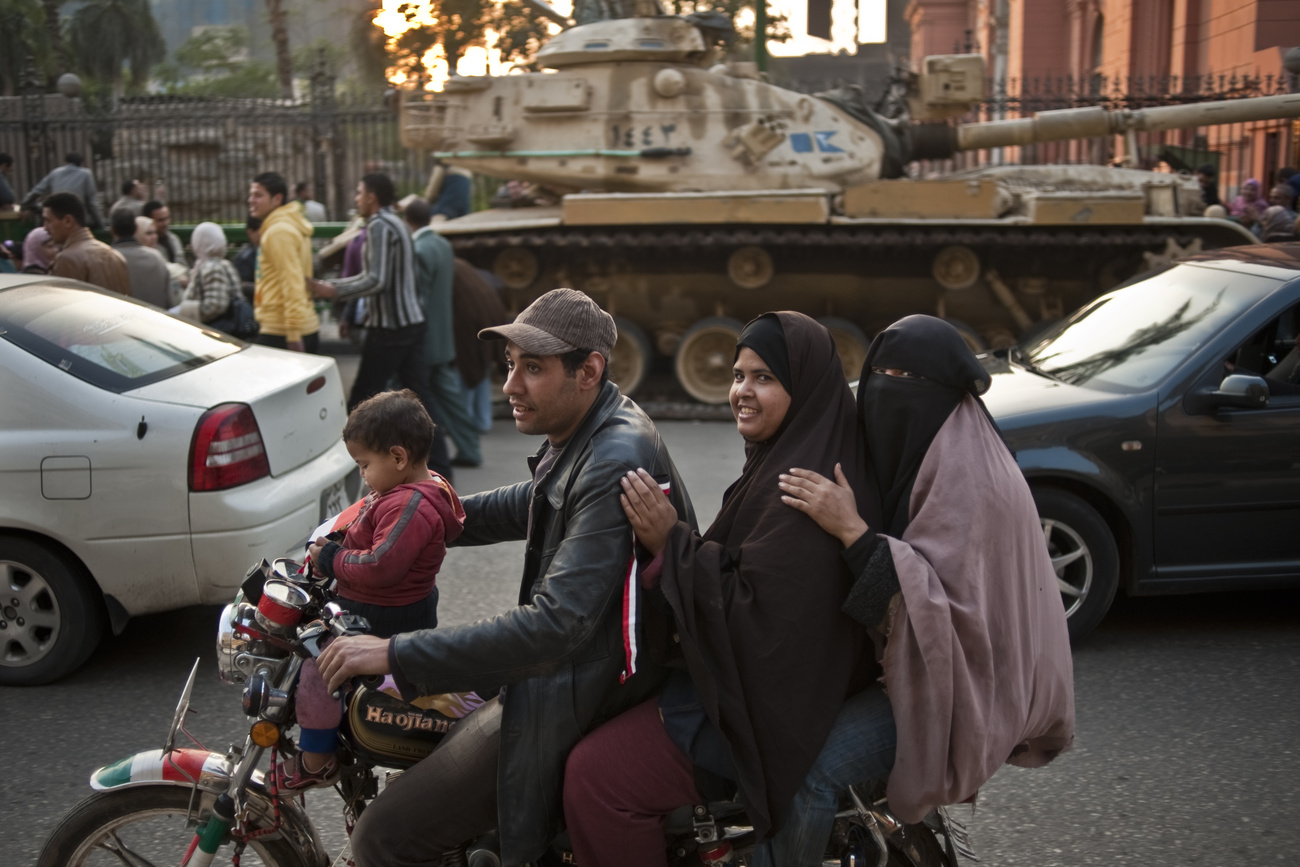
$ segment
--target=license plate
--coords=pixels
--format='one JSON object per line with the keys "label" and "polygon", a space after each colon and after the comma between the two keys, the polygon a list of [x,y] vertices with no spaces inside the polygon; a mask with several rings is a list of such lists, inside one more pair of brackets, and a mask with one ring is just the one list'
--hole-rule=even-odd
{"label": "license plate", "polygon": [[346,490],[346,479],[342,479],[324,490],[321,495],[319,520],[323,522],[327,519],[339,514],[348,506]]}

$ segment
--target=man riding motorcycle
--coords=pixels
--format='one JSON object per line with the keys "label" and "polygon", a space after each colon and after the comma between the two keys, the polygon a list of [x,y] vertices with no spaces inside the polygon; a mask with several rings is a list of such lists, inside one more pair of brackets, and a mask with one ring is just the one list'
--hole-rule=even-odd
{"label": "man riding motorcycle", "polygon": [[548,438],[529,462],[533,480],[464,498],[465,531],[456,544],[474,545],[521,539],[528,541],[518,607],[495,617],[464,626],[408,633],[388,640],[367,636],[344,637],[331,644],[320,657],[320,670],[333,690],[357,675],[391,673],[406,696],[501,686],[500,694],[460,722],[438,750],[396,779],[365,810],[352,837],[358,867],[430,863],[467,841],[499,827],[502,862],[515,865],[541,856],[561,825],[561,776],[568,751],[590,729],[655,693],[662,683],[662,670],[637,650],[638,632],[624,614],[636,609],[631,530],[619,503],[619,478],[640,466],[669,481],[668,495],[680,518],[694,525],[694,515],[681,480],[652,421],[608,380],[607,363],[618,334],[611,317],[579,291],[558,288],[536,300],[512,324],[479,332],[482,339],[507,339],[507,393],[518,431]]}

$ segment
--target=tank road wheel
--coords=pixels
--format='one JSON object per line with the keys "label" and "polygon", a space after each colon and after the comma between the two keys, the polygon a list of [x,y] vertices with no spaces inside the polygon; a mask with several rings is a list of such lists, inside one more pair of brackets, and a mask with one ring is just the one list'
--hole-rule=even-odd
{"label": "tank road wheel", "polygon": [[769,253],[761,247],[750,245],[735,250],[728,259],[727,268],[728,276],[735,285],[744,289],[757,289],[767,284],[772,278],[775,272],[773,261]]}
{"label": "tank road wheel", "polygon": [[942,248],[932,261],[932,273],[937,282],[945,289],[955,291],[969,288],[978,280],[981,270],[980,261],[975,252],[968,247],[960,245],[954,245]]}
{"label": "tank road wheel", "polygon": [[866,358],[870,342],[862,331],[850,321],[837,317],[821,317],[817,321],[825,327],[832,335],[846,378],[851,381],[859,376]]}
{"label": "tank road wheel", "polygon": [[697,322],[688,329],[680,341],[675,358],[675,369],[677,380],[690,396],[705,404],[721,404],[727,401],[733,378],[733,366],[737,341],[744,326],[739,320],[727,317],[710,317]]}
{"label": "tank road wheel", "polygon": [[531,285],[538,278],[540,267],[536,254],[532,250],[521,247],[508,247],[500,251],[493,263],[493,272],[509,290],[522,290]]}
{"label": "tank road wheel", "polygon": [[610,361],[610,377],[625,395],[631,395],[642,383],[649,368],[652,355],[650,342],[645,332],[639,325],[625,318],[615,316],[614,320],[617,330],[617,340]]}

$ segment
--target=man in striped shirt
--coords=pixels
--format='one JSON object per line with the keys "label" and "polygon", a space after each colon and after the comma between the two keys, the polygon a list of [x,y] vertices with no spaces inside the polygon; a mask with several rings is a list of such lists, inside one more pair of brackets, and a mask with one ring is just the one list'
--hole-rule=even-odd
{"label": "man in striped shirt", "polygon": [[397,195],[391,178],[382,172],[365,175],[358,184],[355,200],[358,214],[366,221],[366,237],[363,253],[363,269],[359,274],[331,283],[312,279],[308,282],[316,297],[345,301],[367,296],[364,340],[359,368],[348,400],[348,410],[385,389],[393,377],[418,396],[437,425],[428,465],[447,480],[452,480],[451,463],[441,417],[430,390],[424,352],[425,318],[416,286],[416,274],[411,237],[392,207]]}

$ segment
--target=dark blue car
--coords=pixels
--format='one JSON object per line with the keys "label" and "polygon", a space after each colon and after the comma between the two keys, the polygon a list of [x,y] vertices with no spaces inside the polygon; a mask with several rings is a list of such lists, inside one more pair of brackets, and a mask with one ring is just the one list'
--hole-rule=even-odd
{"label": "dark blue car", "polygon": [[1202,255],[1137,280],[1091,302],[1029,344],[984,358],[994,377],[985,401],[1003,430],[1035,495],[1074,639],[1099,623],[1120,587],[1135,596],[1300,585],[1300,320],[1300,244],[1232,248]]}

